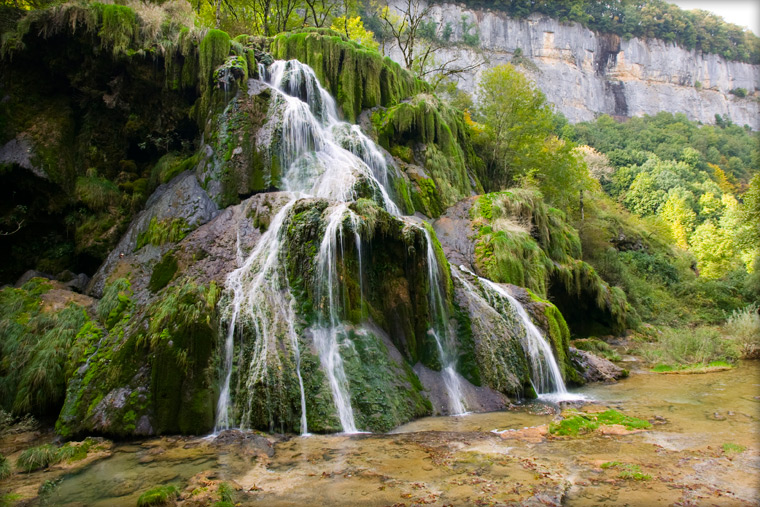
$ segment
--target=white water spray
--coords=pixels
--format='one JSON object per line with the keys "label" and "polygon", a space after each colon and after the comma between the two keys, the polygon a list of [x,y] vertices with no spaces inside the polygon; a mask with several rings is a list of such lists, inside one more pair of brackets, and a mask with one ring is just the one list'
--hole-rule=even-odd
{"label": "white water spray", "polygon": [[477,278],[485,290],[507,300],[522,325],[524,332],[522,342],[523,348],[530,362],[531,380],[533,386],[540,399],[546,399],[552,401],[560,401],[574,399],[578,399],[578,396],[569,394],[550,345],[542,333],[532,321],[521,303],[507,292],[504,288],[488,279],[476,275],[463,266],[459,266],[461,270]]}
{"label": "white water spray", "polygon": [[[268,69],[260,64],[258,70],[260,78],[271,86],[272,94],[272,109],[281,111],[281,140],[277,156],[284,169],[283,188],[292,193],[290,201],[277,213],[255,248],[240,266],[228,276],[226,285],[233,297],[226,317],[229,324],[224,348],[223,381],[218,402],[215,431],[229,428],[236,419],[232,414],[234,405],[243,406],[238,422],[243,428],[251,422],[257,386],[266,384],[268,372],[280,364],[277,347],[277,338],[285,336],[292,349],[300,391],[302,433],[308,433],[304,385],[301,375],[299,341],[295,329],[295,300],[290,290],[280,257],[286,238],[285,224],[295,202],[302,197],[317,197],[339,202],[330,213],[317,260],[320,301],[327,306],[321,309],[319,321],[311,331],[321,364],[327,375],[343,431],[356,432],[348,385],[340,352],[341,343],[349,340],[339,318],[338,283],[336,267],[338,251],[343,245],[343,219],[348,215],[353,226],[361,270],[361,242],[358,233],[358,218],[348,210],[348,203],[361,197],[356,190],[360,183],[373,192],[372,197],[396,217],[401,213],[387,192],[388,168],[384,158],[373,142],[356,127],[340,121],[335,101],[319,83],[312,69],[297,61],[275,61]],[[255,334],[250,364],[238,366],[238,397],[243,397],[243,403],[232,404],[231,391],[235,335],[244,321]]]}
{"label": "white water spray", "polygon": [[426,239],[426,257],[429,291],[429,305],[431,314],[432,326],[427,332],[435,339],[442,368],[443,377],[449,400],[449,415],[460,415],[466,413],[466,408],[459,377],[456,372],[456,349],[455,342],[448,324],[448,314],[440,283],[440,267],[435,252],[431,235],[427,228],[421,227]]}

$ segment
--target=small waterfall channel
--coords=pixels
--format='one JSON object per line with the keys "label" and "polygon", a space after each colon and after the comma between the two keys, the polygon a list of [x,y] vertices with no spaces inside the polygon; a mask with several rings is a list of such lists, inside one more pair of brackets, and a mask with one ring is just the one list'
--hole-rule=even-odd
{"label": "small waterfall channel", "polygon": [[429,305],[431,314],[432,326],[428,332],[434,339],[437,347],[445,385],[448,396],[449,415],[461,415],[465,413],[466,409],[460,380],[456,372],[456,346],[448,322],[449,318],[440,282],[440,267],[436,257],[432,238],[428,229],[422,226],[426,240],[426,255],[428,282],[430,288],[429,293]]}
{"label": "small waterfall channel", "polygon": [[[222,382],[214,432],[229,428],[237,421],[241,427],[248,427],[252,417],[255,386],[266,382],[269,369],[278,366],[277,339],[285,336],[292,349],[300,390],[302,435],[308,433],[304,382],[302,377],[298,334],[294,328],[296,302],[291,292],[280,257],[286,237],[287,219],[296,201],[308,197],[324,198],[334,202],[329,208],[324,235],[316,257],[317,297],[321,311],[316,323],[309,330],[330,388],[342,429],[347,433],[357,432],[348,383],[340,352],[341,347],[350,346],[350,340],[340,317],[340,288],[337,265],[342,255],[344,236],[353,234],[361,267],[361,239],[358,233],[359,219],[347,205],[359,198],[356,188],[360,183],[370,188],[375,200],[391,214],[400,217],[400,211],[388,194],[389,170],[385,158],[373,141],[364,135],[359,127],[340,121],[335,101],[320,84],[311,68],[295,60],[274,62],[267,68],[259,65],[259,75],[272,91],[271,108],[281,111],[281,142],[278,156],[284,171],[281,187],[292,194],[289,202],[281,208],[251,253],[246,256],[238,252],[242,264],[228,276],[226,285],[233,298],[224,318],[228,325],[224,349]],[[440,287],[438,264],[429,232],[423,228],[428,245],[428,266],[431,290],[431,311],[435,325],[431,332],[436,341],[443,365],[453,413],[464,413],[459,382],[454,370],[456,353],[452,338],[447,331],[448,323]],[[239,380],[236,396],[245,398],[233,403],[230,385],[233,377],[235,339],[243,334],[243,325],[255,335],[251,362],[237,365]]]}
{"label": "small waterfall channel", "polygon": [[[506,300],[523,328],[523,335],[521,343],[529,361],[532,385],[539,397],[548,401],[560,401],[578,399],[578,396],[568,393],[557,362],[550,345],[542,333],[532,321],[521,303],[509,294],[504,288],[488,279],[478,276],[463,266],[459,266],[460,270],[476,278],[488,298],[502,298]],[[475,293],[475,288],[454,269],[452,273],[463,283],[470,292]]]}

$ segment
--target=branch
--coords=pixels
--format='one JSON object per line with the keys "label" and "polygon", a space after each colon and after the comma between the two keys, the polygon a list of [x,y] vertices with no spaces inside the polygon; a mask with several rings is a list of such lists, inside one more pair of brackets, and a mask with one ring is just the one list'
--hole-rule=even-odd
{"label": "branch", "polygon": [[20,220],[22,221],[17,222],[17,226],[16,229],[10,232],[2,231],[0,231],[0,236],[9,236],[16,233],[22,228],[24,221],[25,220]]}

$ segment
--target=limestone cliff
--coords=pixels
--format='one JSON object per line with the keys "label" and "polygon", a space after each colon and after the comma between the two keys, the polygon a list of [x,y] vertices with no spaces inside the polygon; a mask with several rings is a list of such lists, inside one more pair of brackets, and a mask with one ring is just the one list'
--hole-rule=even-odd
{"label": "limestone cliff", "polygon": [[[561,23],[557,20],[535,14],[525,19],[513,19],[498,11],[469,9],[457,4],[435,5],[431,12],[432,18],[444,28],[449,22],[453,30],[450,40],[459,43],[463,37],[463,17],[476,26],[468,33],[479,33],[479,47],[455,46],[441,50],[435,57],[443,61],[455,56],[466,62],[475,60],[480,52],[487,61],[486,65],[460,79],[459,86],[470,93],[476,90],[480,75],[486,68],[509,62],[521,53],[521,69],[533,79],[551,102],[572,122],[592,120],[598,113],[631,117],[663,111],[686,114],[688,118],[706,123],[715,123],[715,114],[728,115],[734,123],[760,129],[760,103],[757,98],[760,87],[760,66],[726,60],[719,56],[686,49],[660,40],[622,39],[614,35],[598,34],[575,23]],[[742,99],[730,93],[734,88],[745,88],[748,96]]]}

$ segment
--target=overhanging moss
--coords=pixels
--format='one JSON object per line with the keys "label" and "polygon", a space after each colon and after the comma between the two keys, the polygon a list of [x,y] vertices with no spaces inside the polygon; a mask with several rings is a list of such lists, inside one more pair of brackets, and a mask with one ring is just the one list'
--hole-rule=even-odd
{"label": "overhanging moss", "polygon": [[417,209],[431,216],[438,216],[443,210],[474,191],[482,193],[482,188],[476,176],[478,169],[482,163],[474,152],[462,113],[451,108],[432,95],[418,94],[413,99],[374,113],[373,121],[380,144],[406,162],[414,162],[423,167],[430,178],[414,173],[410,175],[412,182],[412,201]]}
{"label": "overhanging moss", "polygon": [[362,110],[378,106],[389,106],[397,103],[403,99],[427,90],[427,84],[416,78],[387,57],[383,57],[377,52],[340,37],[337,33],[328,31],[303,31],[296,33],[282,34],[275,37],[270,47],[273,57],[277,59],[296,59],[312,67],[321,83],[336,99],[348,121],[354,123]]}
{"label": "overhanging moss", "polygon": [[597,321],[610,332],[620,332],[631,324],[630,309],[624,293],[620,289],[611,287],[601,278],[591,266],[581,260],[581,246],[577,232],[567,223],[562,212],[545,205],[538,193],[522,189],[480,195],[470,211],[477,234],[475,253],[477,267],[485,276],[494,281],[527,287],[543,298],[550,297],[568,317],[576,332],[586,333],[580,326],[584,318],[577,314],[577,309],[595,309],[586,319]]}

